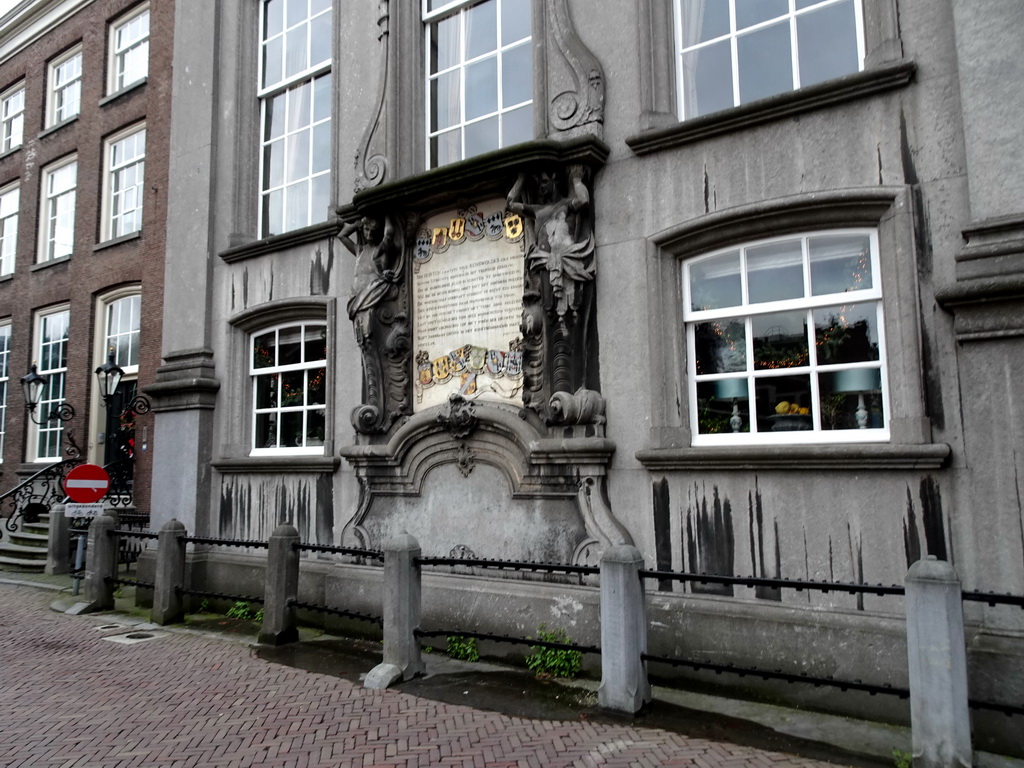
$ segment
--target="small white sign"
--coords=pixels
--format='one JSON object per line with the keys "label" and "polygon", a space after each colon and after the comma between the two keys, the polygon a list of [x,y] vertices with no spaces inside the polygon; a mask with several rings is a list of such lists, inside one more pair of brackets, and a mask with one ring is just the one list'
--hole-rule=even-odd
{"label": "small white sign", "polygon": [[97,517],[102,515],[104,511],[104,505],[101,503],[66,503],[64,513],[66,517],[74,518],[93,517]]}

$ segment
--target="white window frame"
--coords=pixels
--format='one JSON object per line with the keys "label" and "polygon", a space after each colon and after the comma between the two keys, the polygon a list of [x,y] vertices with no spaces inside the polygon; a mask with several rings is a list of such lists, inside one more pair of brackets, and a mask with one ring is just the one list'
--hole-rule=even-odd
{"label": "white window frame", "polygon": [[19,218],[20,198],[20,184],[14,183],[0,189],[0,277],[13,273],[16,265],[17,249],[17,238]]}
{"label": "white window frame", "polygon": [[[150,7],[149,3],[143,3],[109,24],[108,59],[108,76],[107,93],[112,94],[126,89],[148,77]],[[121,31],[134,33],[132,38],[123,41],[119,40]]]}
{"label": "white window frame", "polygon": [[[142,230],[143,201],[145,190],[144,180],[146,125],[142,123],[134,125],[106,139],[104,147],[103,227],[102,236],[103,241],[132,234]],[[143,151],[127,160],[115,158],[115,150],[127,148],[129,139],[137,139],[141,133]],[[133,168],[138,170],[133,183],[126,186],[125,179]],[[130,217],[132,222],[126,227],[121,224]],[[130,207],[125,208],[126,200]]]}
{"label": "white window frame", "polygon": [[6,430],[6,422],[7,400],[9,389],[10,358],[11,324],[10,319],[0,320],[0,464],[3,464],[3,453]]}
{"label": "white window frame", "polygon": [[[59,461],[62,456],[63,421],[46,419],[65,400],[67,379],[68,334],[70,329],[70,307],[65,305],[59,307],[36,312],[34,326],[34,358],[38,373],[48,378],[34,416],[43,424],[30,423],[28,450],[29,461],[34,463]],[[44,330],[51,321],[64,326],[65,339],[55,342],[44,342]],[[53,357],[51,352],[56,352],[56,361]]]}
{"label": "white window frame", "polygon": [[[456,162],[486,151],[497,150],[517,141],[508,141],[505,136],[505,117],[516,110],[530,107],[530,122],[532,126],[533,88],[531,79],[529,100],[505,105],[502,85],[504,57],[510,52],[525,46],[532,57],[532,3],[525,3],[531,14],[531,35],[502,44],[502,5],[506,0],[451,0],[430,11],[431,0],[421,0],[425,43],[424,62],[425,102],[424,121],[425,137],[425,167],[431,169],[448,163],[435,163],[434,140],[443,135],[458,131],[458,157],[447,162]],[[466,119],[466,74],[469,67],[488,58],[496,58],[496,96],[497,110]],[[481,5],[486,2],[496,3],[497,48],[467,60],[465,46],[467,13],[472,7]],[[431,54],[433,37],[439,21],[458,15],[459,19],[459,49],[456,57],[457,63],[439,72],[432,72]],[[459,92],[458,117],[442,128],[433,131],[434,107],[432,100],[433,83],[443,76],[458,72]],[[466,128],[497,118],[498,138],[496,146],[468,155],[466,149]]]}
{"label": "white window frame", "polygon": [[5,153],[15,149],[23,144],[25,99],[25,81],[23,80],[0,94],[0,153]]}
{"label": "white window frame", "polygon": [[[257,456],[324,455],[327,436],[327,377],[331,351],[327,348],[323,359],[303,360],[299,363],[287,365],[274,364],[261,367],[256,367],[256,339],[274,332],[276,340],[282,330],[300,328],[303,340],[308,329],[322,329],[327,347],[327,324],[323,321],[294,321],[261,328],[250,333],[247,338],[247,348],[249,372],[251,383],[251,446],[250,455]],[[277,387],[277,404],[269,407],[258,407],[259,377],[277,376],[279,383],[283,374],[304,372],[304,380],[308,382],[309,371],[322,370],[323,403],[310,404],[305,401],[309,385],[304,385],[302,403],[283,405],[281,386]],[[289,413],[294,414],[301,413],[303,417],[303,446],[280,446],[281,416]],[[263,415],[276,415],[275,426],[277,432],[276,445],[269,447],[257,447],[259,417]],[[320,445],[306,444],[308,414],[318,412],[322,414],[325,427],[324,441]],[[300,342],[300,346],[305,356],[305,344]],[[280,349],[278,340],[274,349]]]}
{"label": "white window frame", "polygon": [[[797,10],[795,0],[788,0],[789,7],[786,13],[737,31],[736,3],[744,0],[729,0],[730,31],[725,35],[697,43],[684,49],[684,16],[682,4],[686,0],[673,0],[677,113],[680,121],[715,113],[707,112],[697,115],[689,115],[690,110],[685,98],[686,82],[683,63],[686,53],[728,41],[730,46],[732,97],[732,107],[741,105],[738,43],[743,37],[780,23],[788,22],[790,34],[791,65],[793,80],[791,88],[783,92],[797,90],[802,87],[799,62],[799,49],[797,22],[799,17],[833,5],[837,5],[851,0],[817,0],[817,5]],[[852,0],[854,5],[855,31],[857,47],[858,72],[864,70],[865,54],[864,15],[861,0]]]}
{"label": "white window frame", "polygon": [[[41,173],[38,262],[40,263],[72,255],[74,246],[77,182],[77,154],[62,159],[44,169]],[[70,241],[66,246],[56,243],[56,223],[66,215],[70,215],[70,230],[68,234]],[[59,172],[68,170],[73,165],[74,180],[71,187],[54,192],[51,188]],[[70,211],[60,212],[61,207],[70,204]]]}
{"label": "white window frame", "polygon": [[83,58],[82,45],[78,44],[51,62],[48,68],[47,91],[47,127],[51,127],[76,117],[80,113],[81,99],[81,89],[83,69],[82,64]]}
{"label": "white window frame", "polygon": [[[112,347],[115,355],[114,361],[124,372],[124,376],[129,379],[137,376],[139,369],[139,360],[141,353],[141,292],[137,286],[125,292],[104,297],[102,301],[103,308],[102,345],[97,365],[105,364]],[[128,338],[128,356],[122,355],[122,349],[118,342],[123,338]],[[113,327],[115,320],[119,323],[117,329]],[[113,316],[117,307],[118,317]],[[127,321],[127,328],[120,323]]]}
{"label": "white window frame", "polygon": [[[307,0],[306,15],[300,20],[283,18],[281,29],[267,29],[267,9],[278,6],[281,0],[262,0],[260,4],[259,38],[261,51],[258,84],[261,128],[259,230],[262,236],[274,235],[325,222],[329,213],[331,193],[331,152],[317,152],[316,137],[322,137],[330,147],[333,112],[333,54],[329,51],[324,59],[313,61],[314,29],[320,30],[323,23],[331,24],[327,39],[333,39],[333,4],[324,0]],[[303,65],[289,74],[286,70],[291,45],[304,52]],[[284,113],[281,124],[271,125],[272,108],[279,104]],[[302,115],[296,107],[303,104],[302,92],[308,88],[308,112]],[[274,78],[277,67],[272,70],[268,63],[272,59],[280,65],[278,77]],[[280,157],[280,172],[275,171],[274,157]],[[307,149],[300,152],[304,141]]]}
{"label": "white window frame", "polygon": [[[686,335],[686,362],[692,446],[887,442],[889,438],[890,409],[878,233],[875,228],[844,228],[809,231],[745,242],[688,259],[683,263],[682,276],[683,319]],[[803,285],[811,286],[808,246],[809,239],[836,236],[867,236],[870,246],[870,263],[872,282],[870,288],[810,296],[807,288],[803,298],[750,303],[748,293],[747,249],[756,247],[799,240],[801,244]],[[814,341],[814,323],[810,322],[813,309],[850,305],[874,305],[877,334],[878,360],[873,361],[827,364],[818,361]],[[881,398],[882,425],[865,428],[822,429],[819,375],[854,369],[878,369],[881,389],[873,396]],[[808,315],[808,361],[806,365],[769,370],[755,368],[751,319],[760,315],[769,315],[788,311],[806,311]],[[755,410],[756,383],[773,377],[808,375],[810,386],[808,415],[814,426],[804,431],[758,432]],[[697,374],[695,329],[698,324],[717,320],[738,320],[745,324],[745,369],[732,372]],[[741,305],[695,311],[692,305],[690,273],[692,268],[707,260],[736,251],[740,252]],[[734,432],[727,430],[717,434],[701,434],[699,424],[698,384],[737,379],[745,381],[747,390],[745,428],[750,431]]]}

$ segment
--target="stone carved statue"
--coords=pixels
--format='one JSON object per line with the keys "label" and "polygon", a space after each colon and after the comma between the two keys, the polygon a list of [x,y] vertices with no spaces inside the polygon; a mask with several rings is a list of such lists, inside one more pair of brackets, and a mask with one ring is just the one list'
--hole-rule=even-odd
{"label": "stone carved statue", "polygon": [[[356,408],[352,417],[353,426],[360,432],[377,432],[385,430],[398,414],[386,415],[385,408],[389,391],[401,391],[402,362],[401,355],[408,350],[407,337],[409,332],[406,314],[395,309],[394,302],[400,291],[404,267],[401,228],[393,218],[378,219],[365,217],[359,221],[347,224],[338,235],[339,240],[355,257],[352,291],[347,310],[363,360],[364,404]],[[358,231],[357,240],[351,237]]]}
{"label": "stone carved statue", "polygon": [[559,319],[563,319],[568,311],[576,312],[581,304],[580,284],[594,280],[594,243],[590,218],[590,194],[584,182],[585,169],[581,166],[571,166],[568,171],[568,195],[560,196],[557,174],[542,171],[537,177],[538,202],[533,204],[524,202],[522,194],[526,176],[520,175],[508,196],[508,209],[533,219],[535,236],[527,254],[528,269],[542,268],[547,271],[549,281],[556,300],[556,313]]}

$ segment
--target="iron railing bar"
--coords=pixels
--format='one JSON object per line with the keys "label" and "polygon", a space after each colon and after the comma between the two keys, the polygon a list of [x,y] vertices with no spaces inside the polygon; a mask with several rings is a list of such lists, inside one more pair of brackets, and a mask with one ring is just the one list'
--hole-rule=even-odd
{"label": "iron railing bar", "polygon": [[670,571],[640,570],[640,578],[645,579],[674,580],[678,581],[702,583],[711,583],[754,587],[759,586],[793,589],[797,591],[809,590],[845,592],[852,594],[858,593],[884,595],[905,595],[905,588],[897,585],[892,586],[833,582],[808,581],[774,578],[722,576],[724,575],[686,573]]}
{"label": "iron railing bar", "polygon": [[533,646],[562,650],[572,650],[584,653],[601,654],[601,649],[596,646],[588,646],[571,643],[563,643],[487,633],[452,629],[428,630],[417,630],[413,631],[416,637],[446,637],[450,636],[472,638],[514,644]]}
{"label": "iron railing bar", "polygon": [[597,566],[579,566],[566,564],[548,563],[540,563],[525,561],[508,561],[471,558],[417,557],[414,562],[422,566],[461,566],[551,572],[563,572],[569,574],[597,575],[601,572]]}

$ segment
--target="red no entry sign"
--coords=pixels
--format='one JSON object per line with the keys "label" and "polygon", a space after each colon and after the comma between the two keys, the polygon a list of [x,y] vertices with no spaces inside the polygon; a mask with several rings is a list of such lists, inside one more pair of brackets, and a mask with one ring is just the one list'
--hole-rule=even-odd
{"label": "red no entry sign", "polygon": [[100,466],[91,464],[84,464],[73,468],[65,475],[64,486],[67,496],[74,502],[87,504],[99,501],[105,496],[110,486],[110,478],[107,472]]}

